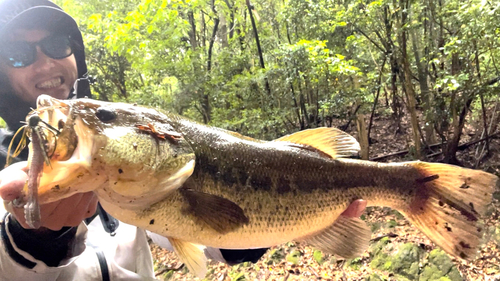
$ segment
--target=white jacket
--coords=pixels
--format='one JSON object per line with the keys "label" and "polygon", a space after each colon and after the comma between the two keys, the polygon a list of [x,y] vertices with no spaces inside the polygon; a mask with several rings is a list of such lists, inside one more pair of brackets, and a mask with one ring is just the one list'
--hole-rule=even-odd
{"label": "white jacket", "polygon": [[[81,241],[81,248],[72,250],[75,253],[70,253],[71,258],[62,262],[58,267],[49,267],[44,262],[34,259],[30,254],[17,248],[7,228],[6,232],[15,251],[36,265],[32,270],[15,262],[6,251],[1,238],[0,242],[0,280],[16,281],[41,280],[61,280],[67,281],[86,280],[102,280],[101,270],[96,251],[102,251],[105,257],[109,271],[110,280],[154,280],[153,263],[151,254],[145,231],[121,222],[114,236],[105,232],[98,216],[87,226],[83,222],[79,225],[76,236],[77,241]],[[0,221],[4,218],[6,212],[2,203],[0,206]]]}

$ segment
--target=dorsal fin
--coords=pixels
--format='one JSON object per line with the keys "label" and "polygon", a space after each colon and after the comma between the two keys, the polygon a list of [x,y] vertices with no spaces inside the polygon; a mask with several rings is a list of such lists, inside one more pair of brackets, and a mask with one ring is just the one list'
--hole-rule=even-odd
{"label": "dorsal fin", "polygon": [[329,127],[323,127],[319,128],[311,129],[300,131],[277,139],[274,141],[284,141],[311,147],[324,153],[333,158],[344,158],[358,156],[360,149],[360,145],[354,137],[338,129]]}

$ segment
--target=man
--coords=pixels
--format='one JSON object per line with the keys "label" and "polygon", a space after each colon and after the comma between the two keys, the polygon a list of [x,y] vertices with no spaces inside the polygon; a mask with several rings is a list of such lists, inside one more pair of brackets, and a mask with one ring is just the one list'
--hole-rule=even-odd
{"label": "man", "polygon": [[[129,225],[121,224],[115,235],[111,236],[105,232],[98,217],[87,226],[82,221],[96,214],[97,198],[93,193],[82,194],[41,206],[41,228],[36,230],[29,229],[25,221],[23,208],[14,207],[10,201],[19,196],[27,176],[27,163],[22,161],[0,171],[0,194],[11,214],[5,215],[5,210],[0,210],[1,231],[0,248],[0,280],[154,280],[151,255],[145,232]],[[87,71],[82,38],[75,21],[54,4],[45,0],[6,0],[0,2],[0,115],[7,123],[9,131],[3,130],[0,134],[1,143],[0,158],[1,166],[5,163],[6,149],[12,138],[12,132],[18,129],[39,95],[46,94],[62,99],[72,98],[75,81],[80,78],[84,81]],[[79,83],[78,97],[90,96],[89,87],[81,87],[86,83]],[[15,160],[26,160],[26,151]]]}
{"label": "man", "polygon": [[[108,235],[104,230],[101,220],[105,222],[109,216],[96,217],[88,226],[81,221],[94,216],[98,205],[96,196],[92,193],[78,194],[62,200],[41,206],[41,229],[31,230],[24,219],[24,209],[13,206],[12,201],[20,196],[22,188],[27,178],[26,150],[17,158],[18,162],[0,171],[0,194],[10,215],[0,208],[0,279],[5,280],[145,280],[154,279],[151,256],[145,232],[133,226],[121,223],[114,236]],[[49,0],[0,0],[0,116],[6,121],[9,130],[0,130],[0,164],[4,164],[8,146],[12,138],[12,132],[17,130],[40,94],[47,94],[60,99],[77,98],[91,95],[86,79],[87,71],[82,37],[75,21]],[[244,250],[221,250],[209,248],[208,255],[217,259],[231,264],[260,258],[266,249]],[[366,204],[357,200],[344,214],[350,216],[358,216]],[[167,240],[151,235],[160,244],[166,244]],[[76,91],[72,89],[78,79]]]}

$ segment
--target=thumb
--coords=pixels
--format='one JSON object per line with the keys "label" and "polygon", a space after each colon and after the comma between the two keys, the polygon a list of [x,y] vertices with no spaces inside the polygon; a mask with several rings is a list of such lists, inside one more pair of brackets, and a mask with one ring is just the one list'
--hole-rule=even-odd
{"label": "thumb", "polygon": [[0,171],[0,196],[3,200],[7,201],[11,201],[20,196],[24,185],[27,179],[27,161],[16,163]]}
{"label": "thumb", "polygon": [[364,211],[367,205],[367,201],[360,199],[353,201],[348,207],[341,215],[348,217],[360,217]]}

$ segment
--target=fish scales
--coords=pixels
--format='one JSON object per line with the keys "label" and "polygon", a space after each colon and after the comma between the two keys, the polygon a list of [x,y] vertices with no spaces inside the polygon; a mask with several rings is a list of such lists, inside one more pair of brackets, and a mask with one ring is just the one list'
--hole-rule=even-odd
{"label": "fish scales", "polygon": [[[358,256],[367,248],[371,233],[363,220],[340,215],[354,199],[365,199],[369,205],[391,207],[401,212],[413,224],[446,252],[456,257],[470,260],[475,256],[484,232],[480,220],[492,198],[492,194],[499,182],[497,177],[488,173],[444,164],[423,162],[379,163],[346,158],[359,152],[359,145],[353,137],[335,128],[319,128],[302,131],[271,141],[256,140],[234,132],[203,125],[161,110],[125,104],[85,100],[60,101],[43,95],[38,101],[37,111],[46,123],[63,127],[61,135],[77,136],[77,142],[71,137],[58,137],[56,155],[64,155],[64,160],[52,158],[51,167],[44,167],[39,189],[40,203],[47,203],[81,192],[95,191],[104,209],[120,220],[168,237],[177,253],[190,270],[200,277],[206,272],[204,246],[238,249],[273,246],[290,241],[303,241],[327,253],[336,254],[346,258]],[[49,140],[53,146],[56,140]]]}
{"label": "fish scales", "polygon": [[[333,223],[343,210],[355,199],[363,198],[373,205],[383,205],[402,209],[407,208],[416,195],[416,180],[423,177],[411,167],[407,166],[335,159],[326,159],[317,153],[293,147],[277,142],[257,142],[239,138],[228,134],[224,131],[214,128],[200,127],[186,120],[172,125],[192,143],[196,158],[196,164],[192,176],[187,180],[186,185],[199,191],[224,197],[242,207],[250,222],[238,230],[224,235],[223,241],[203,225],[195,223],[189,224],[193,229],[187,229],[182,218],[173,219],[171,214],[166,220],[170,235],[186,237],[187,233],[192,233],[188,240],[214,247],[239,248],[270,246],[286,242],[318,231]],[[166,214],[167,206],[173,202],[164,202],[152,212],[144,211],[144,216],[158,217],[154,213],[162,209]],[[415,186],[407,187],[409,177],[415,179]],[[185,218],[183,213],[179,211],[178,216]],[[177,234],[170,232],[176,230],[182,233]],[[176,221],[180,224],[170,224]],[[180,196],[177,200],[184,200]]]}

